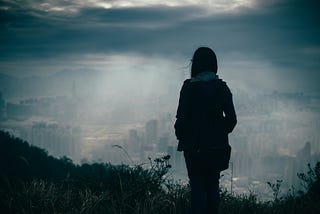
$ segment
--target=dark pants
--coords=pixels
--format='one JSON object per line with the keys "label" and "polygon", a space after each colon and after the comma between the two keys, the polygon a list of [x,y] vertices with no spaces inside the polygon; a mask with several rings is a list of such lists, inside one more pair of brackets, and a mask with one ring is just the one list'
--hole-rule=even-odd
{"label": "dark pants", "polygon": [[191,192],[191,205],[193,214],[218,214],[219,198],[219,185],[220,171],[215,169],[215,168],[211,163],[198,153],[191,153],[185,152],[184,154],[190,182]]}

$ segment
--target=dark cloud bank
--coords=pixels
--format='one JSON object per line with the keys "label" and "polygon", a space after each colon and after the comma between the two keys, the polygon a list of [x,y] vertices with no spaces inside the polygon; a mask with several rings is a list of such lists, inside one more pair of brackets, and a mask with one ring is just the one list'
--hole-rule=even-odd
{"label": "dark cloud bank", "polygon": [[220,57],[221,68],[230,66],[234,61],[255,62],[253,67],[247,70],[256,70],[256,75],[249,71],[238,75],[257,76],[261,72],[268,72],[256,65],[260,62],[268,62],[274,69],[273,76],[278,75],[280,81],[289,80],[291,90],[297,83],[297,90],[308,90],[314,93],[319,91],[316,83],[320,80],[318,70],[320,66],[320,36],[319,15],[317,11],[320,4],[316,1],[304,1],[300,0],[290,1],[281,0],[270,3],[256,3],[255,8],[243,8],[237,11],[218,14],[210,13],[206,9],[198,7],[165,7],[129,8],[107,9],[93,7],[89,8],[80,8],[77,13],[51,12],[45,12],[14,3],[2,2],[0,6],[10,8],[0,10],[1,22],[0,38],[1,44],[0,49],[1,73],[10,73],[10,69],[15,70],[23,69],[24,62],[36,61],[35,65],[40,62],[55,64],[55,62],[70,60],[89,54],[122,54],[131,53],[148,56],[158,56],[169,59],[173,56],[178,56],[187,62],[195,48],[202,45],[212,46]]}

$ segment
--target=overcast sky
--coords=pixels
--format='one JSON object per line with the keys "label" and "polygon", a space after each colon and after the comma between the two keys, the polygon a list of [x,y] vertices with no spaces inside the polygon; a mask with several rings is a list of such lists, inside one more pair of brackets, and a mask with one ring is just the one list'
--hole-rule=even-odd
{"label": "overcast sky", "polygon": [[143,64],[152,64],[156,58],[158,62],[166,63],[166,69],[172,67],[172,72],[181,72],[187,77],[184,70],[179,69],[188,65],[195,49],[200,46],[208,46],[214,49],[218,56],[220,76],[235,86],[252,89],[260,87],[264,90],[295,91],[319,94],[320,69],[320,3],[316,0],[272,0],[268,1],[258,0],[177,0],[165,2],[158,0],[62,0],[0,0],[0,72],[17,76],[48,74],[65,69],[90,68],[100,70],[128,69]]}

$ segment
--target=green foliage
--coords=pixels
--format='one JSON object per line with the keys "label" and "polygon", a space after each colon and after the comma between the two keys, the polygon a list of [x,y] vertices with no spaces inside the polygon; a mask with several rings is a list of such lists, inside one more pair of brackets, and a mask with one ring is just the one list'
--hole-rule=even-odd
{"label": "green foliage", "polygon": [[47,181],[42,179],[29,181],[25,182],[21,181],[10,181],[6,187],[0,191],[1,203],[1,207],[3,212],[36,213],[52,213],[56,212],[61,213],[186,213],[189,206],[189,200],[184,200],[189,196],[189,191],[188,187],[160,178],[161,172],[155,172],[153,168],[144,170],[141,166],[131,167],[124,165],[118,166],[108,165],[110,173],[108,178],[108,182],[102,183],[98,181],[94,182],[87,182],[76,180],[65,180],[58,182]]}
{"label": "green foliage", "polygon": [[[180,214],[189,213],[190,207],[190,189],[188,184],[185,185],[171,180],[166,176],[171,166],[169,162],[171,156],[165,156],[154,160],[150,159],[150,168],[143,165],[130,166],[126,165],[113,165],[106,163],[100,163],[76,165],[66,157],[58,159],[51,157],[44,151],[6,133],[0,131],[0,168],[0,213],[76,213],[139,214],[163,214]],[[309,164],[307,173],[299,173],[298,176],[305,185],[306,193],[296,194],[293,187],[286,195],[281,195],[280,188],[283,180],[278,180],[274,183],[270,182],[267,183],[273,192],[274,200],[266,202],[259,201],[253,193],[246,195],[235,195],[226,191],[221,191],[220,214],[241,214],[254,213],[261,214],[320,213],[319,183],[320,179],[320,161],[313,167]]]}
{"label": "green foliage", "polygon": [[317,162],[314,168],[312,168],[310,162],[308,165],[308,172],[306,173],[298,173],[299,180],[300,179],[303,183],[303,185],[306,191],[307,191],[307,195],[311,197],[315,197],[319,199],[320,199],[320,162]]}
{"label": "green foliage", "polygon": [[165,213],[186,213],[189,206],[189,187],[171,181],[165,177],[171,165],[169,163],[170,156],[166,156],[152,160],[150,158],[150,167],[148,168],[138,165],[134,166],[122,165],[113,165],[106,163],[100,163],[76,165],[69,159],[65,157],[58,159],[48,155],[45,151],[30,145],[26,142],[11,136],[7,133],[0,131],[0,165],[1,169],[0,186],[0,203],[1,213]]}
{"label": "green foliage", "polygon": [[219,206],[220,213],[230,214],[233,213],[245,214],[248,213],[252,214],[259,213],[268,213],[266,209],[267,205],[258,201],[256,196],[252,193],[248,195],[234,195],[226,191],[222,191],[220,194],[220,208]]}
{"label": "green foliage", "polygon": [[281,183],[284,181],[282,180],[276,180],[276,183],[267,182],[267,185],[272,189],[273,193],[274,201],[275,203],[280,202],[278,201],[282,199],[283,198],[279,198],[279,194],[282,192],[280,191]]}

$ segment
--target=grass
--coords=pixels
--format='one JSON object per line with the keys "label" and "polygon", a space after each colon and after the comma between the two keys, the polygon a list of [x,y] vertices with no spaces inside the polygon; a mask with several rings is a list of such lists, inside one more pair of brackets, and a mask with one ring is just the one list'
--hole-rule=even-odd
{"label": "grass", "polygon": [[[183,184],[172,180],[165,176],[170,168],[169,160],[170,156],[150,160],[150,168],[145,168],[141,166],[115,165],[99,163],[78,165],[73,164],[71,160],[67,158],[56,159],[50,156],[44,151],[34,147],[19,139],[14,138],[8,134],[0,131],[0,213],[96,213],[119,214],[180,214],[189,213],[190,207],[190,189],[188,184]],[[273,200],[265,202],[259,201],[255,194],[243,195],[236,195],[221,189],[220,214],[287,214],[320,213],[320,161],[314,166],[308,165],[308,171],[299,173],[298,176],[305,187],[304,191],[296,192],[293,188],[281,197],[279,193],[282,179],[268,184],[273,192]]]}
{"label": "grass", "polygon": [[59,182],[55,181],[48,181],[41,179],[26,181],[9,180],[1,178],[8,181],[0,193],[1,195],[1,203],[2,213],[86,213],[160,213],[186,213],[189,208],[189,188],[162,177],[167,171],[168,164],[160,168],[158,167],[168,160],[161,159],[157,159],[158,163],[150,169],[143,169],[141,166],[131,167],[124,165],[119,166],[107,165],[104,167],[109,167],[111,172],[108,182],[104,183],[89,181],[67,179]]}
{"label": "grass", "polygon": [[[106,167],[111,167],[112,173],[108,185],[97,182],[90,182],[68,179],[58,181],[48,181],[41,179],[37,179],[29,181],[7,180],[6,185],[1,190],[1,205],[2,213],[106,213],[115,214],[130,213],[134,214],[187,213],[190,208],[190,195],[189,186],[178,183],[162,177],[166,170],[156,168],[146,169],[139,167],[131,167],[124,165],[118,166],[106,165]],[[319,189],[315,189],[314,185],[319,181],[309,177],[307,180],[306,191],[297,193],[289,192],[286,196],[280,197],[276,196],[277,188],[273,189],[275,192],[273,201],[263,202],[259,201],[256,196],[252,194],[246,195],[235,195],[225,191],[221,191],[220,214],[247,213],[258,214],[320,213],[320,204]],[[314,172],[320,169],[320,161],[316,166],[309,169]],[[308,176],[308,173],[301,173],[301,175]],[[7,179],[2,178],[3,181]]]}

